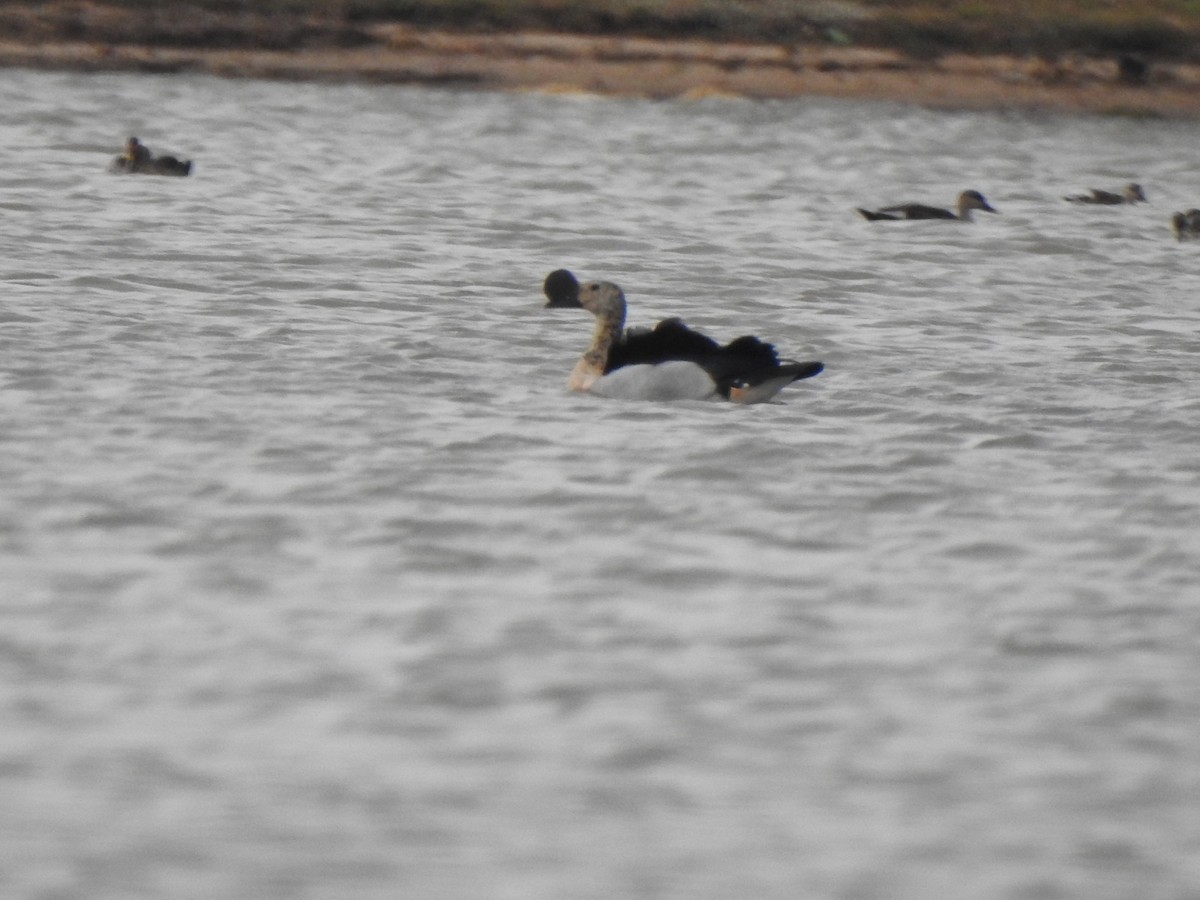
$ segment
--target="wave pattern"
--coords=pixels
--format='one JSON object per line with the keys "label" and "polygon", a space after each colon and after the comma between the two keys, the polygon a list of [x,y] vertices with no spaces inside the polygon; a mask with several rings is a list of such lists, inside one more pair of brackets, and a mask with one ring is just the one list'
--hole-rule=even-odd
{"label": "wave pattern", "polygon": [[[1197,457],[1200,256],[1170,236],[1169,213],[1200,203],[1193,123],[944,112],[820,101],[677,103],[161,77],[10,72],[3,83],[0,347],[0,658],[6,726],[0,744],[7,897],[749,897],[976,898],[1181,898],[1196,885],[1200,723],[1195,689],[1200,473]],[[592,326],[582,314],[541,310],[540,278],[559,265],[621,283],[637,323],[675,314],[725,340],[750,331],[829,368],[765,407],[617,403],[567,394],[564,381]],[[965,187],[981,189],[1001,212],[973,225],[863,223],[854,206],[913,200],[948,203]],[[190,179],[114,178],[103,170],[127,133],[197,162]],[[1151,202],[1126,209],[1077,209],[1059,196],[1135,178]]]}

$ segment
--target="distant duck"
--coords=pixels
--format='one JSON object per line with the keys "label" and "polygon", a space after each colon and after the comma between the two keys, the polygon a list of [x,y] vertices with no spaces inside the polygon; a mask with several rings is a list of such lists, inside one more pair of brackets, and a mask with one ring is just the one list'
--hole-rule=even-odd
{"label": "distant duck", "polygon": [[1129,183],[1119,192],[1115,192],[1096,189],[1090,189],[1090,193],[1086,194],[1064,196],[1064,200],[1074,203],[1100,205],[1113,205],[1132,204],[1140,202],[1146,202],[1146,197],[1141,186],[1135,183]]}
{"label": "distant duck", "polygon": [[1172,217],[1172,229],[1178,241],[1200,237],[1200,209],[1193,208],[1183,212],[1175,212]]}
{"label": "distant duck", "polygon": [[597,321],[592,343],[577,363],[568,381],[569,390],[622,399],[672,400],[689,399],[724,399],[743,404],[767,402],[791,382],[815,376],[823,370],[823,362],[780,361],[773,346],[753,336],[743,336],[723,346],[689,327],[679,318],[664,319],[652,329],[623,329],[627,305],[621,288],[611,282],[591,282],[581,285],[571,272],[562,269],[549,273],[543,286],[548,308],[582,308],[594,314]]}
{"label": "distant duck", "polygon": [[918,204],[904,204],[887,207],[872,211],[857,207],[858,212],[869,221],[918,220],[926,220],[930,219],[972,221],[971,210],[979,210],[992,213],[998,213],[978,190],[965,190],[957,197],[957,213],[948,209]]}
{"label": "distant duck", "polygon": [[115,173],[163,175],[168,176],[188,176],[192,168],[192,161],[182,161],[175,157],[169,155],[154,157],[149,148],[142,144],[137,137],[129,137],[126,142],[123,154],[115,158],[110,166],[110,171]]}

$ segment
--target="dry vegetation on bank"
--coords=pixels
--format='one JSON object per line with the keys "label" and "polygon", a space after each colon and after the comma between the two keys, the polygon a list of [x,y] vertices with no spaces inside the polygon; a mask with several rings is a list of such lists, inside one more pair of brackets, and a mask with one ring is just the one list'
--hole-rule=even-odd
{"label": "dry vegetation on bank", "polygon": [[524,0],[187,0],[175,4],[158,0],[0,0],[0,64],[91,70],[206,71],[229,76],[352,78],[520,89],[545,88],[668,96],[709,92],[768,97],[807,94],[904,99],[946,106],[1010,106],[1200,116],[1200,0],[781,0]]}
{"label": "dry vegetation on bank", "polygon": [[369,25],[390,21],[420,28],[475,32],[543,31],[584,35],[615,35],[785,44],[820,43],[886,48],[923,58],[950,52],[1097,56],[1131,53],[1158,59],[1200,61],[1200,0],[843,0],[431,0],[187,0],[173,3],[160,0],[53,0],[43,3],[0,0],[0,39],[30,41],[85,40],[170,46],[255,47],[262,49],[299,49],[311,46],[354,46],[372,42]]}

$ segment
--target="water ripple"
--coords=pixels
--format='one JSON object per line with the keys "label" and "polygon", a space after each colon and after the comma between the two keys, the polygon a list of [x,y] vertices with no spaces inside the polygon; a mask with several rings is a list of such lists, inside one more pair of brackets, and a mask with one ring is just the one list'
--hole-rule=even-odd
{"label": "water ripple", "polygon": [[[2,881],[12,896],[475,896],[481,883],[500,896],[946,896],[1175,896],[1195,879],[1195,646],[1200,468],[1195,459],[1198,247],[1172,240],[1168,213],[1200,202],[1194,124],[934,111],[819,101],[659,103],[592,98],[10,70],[4,80],[3,185],[4,307],[0,314],[0,583],[6,728],[0,746],[1,829],[16,842]],[[616,403],[567,393],[564,380],[592,332],[586,314],[542,310],[541,276],[560,265],[622,284],[634,324],[676,315],[724,340],[756,332],[789,356],[825,359],[827,371],[766,405]],[[866,223],[854,207],[906,200],[947,203],[964,187],[980,188],[1001,212],[975,223]],[[198,161],[191,179],[114,178],[103,170],[126,133]],[[1134,208],[1079,210],[1060,195],[1138,178],[1151,200]]]}

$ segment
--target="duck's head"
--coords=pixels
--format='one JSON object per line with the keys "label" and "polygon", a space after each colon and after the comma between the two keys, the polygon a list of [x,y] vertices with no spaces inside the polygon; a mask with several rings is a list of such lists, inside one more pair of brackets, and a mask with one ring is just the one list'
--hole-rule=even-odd
{"label": "duck's head", "polygon": [[546,308],[580,308],[580,285],[577,279],[569,270],[560,269],[551,272],[546,277],[543,284],[543,291],[547,299]]}
{"label": "duck's head", "polygon": [[998,211],[991,206],[983,195],[978,190],[966,190],[959,195],[958,204],[960,211],[975,209],[992,213],[998,213]]}
{"label": "duck's head", "polygon": [[137,152],[141,145],[139,140],[136,136],[131,136],[126,139],[124,147],[124,154],[127,159],[132,159],[136,156]]}
{"label": "duck's head", "polygon": [[581,284],[571,272],[561,269],[550,273],[544,281],[543,290],[547,298],[546,308],[582,308],[605,320],[623,323],[625,312],[625,299],[620,287],[610,282],[597,281]]}
{"label": "duck's head", "polygon": [[622,291],[615,283],[599,281],[585,283],[578,286],[578,305],[600,318],[618,318],[623,321],[625,313],[625,299]]}
{"label": "duck's head", "polygon": [[1127,201],[1131,203],[1142,202],[1146,202],[1146,197],[1142,188],[1139,184],[1133,183],[1129,183],[1124,187],[1123,192]]}

